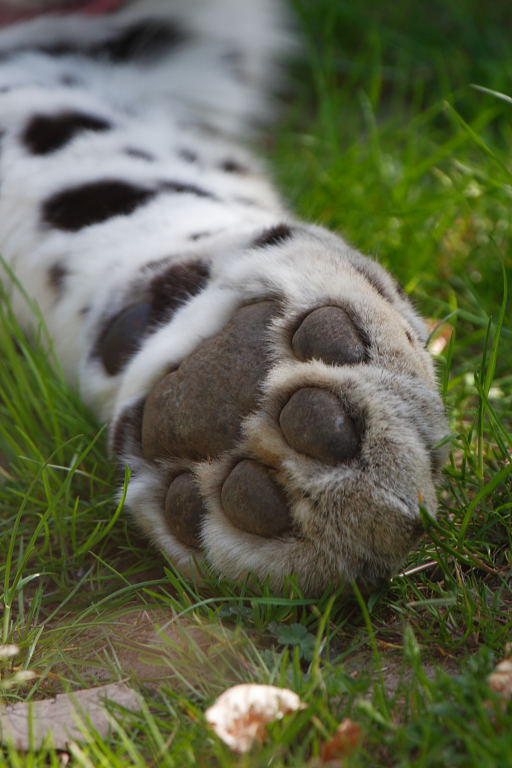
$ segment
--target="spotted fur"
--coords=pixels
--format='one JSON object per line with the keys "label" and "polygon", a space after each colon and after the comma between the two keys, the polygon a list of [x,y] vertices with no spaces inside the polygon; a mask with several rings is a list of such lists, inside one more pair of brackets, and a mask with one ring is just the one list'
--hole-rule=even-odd
{"label": "spotted fur", "polygon": [[[187,572],[201,552],[220,573],[238,579],[253,571],[279,589],[288,573],[295,573],[305,590],[315,592],[332,582],[360,577],[375,581],[397,568],[419,532],[418,494],[434,515],[436,504],[433,482],[446,450],[437,446],[447,429],[430,358],[424,350],[425,327],[403,292],[384,270],[323,229],[295,220],[279,199],[260,163],[236,141],[272,114],[269,85],[276,80],[276,60],[293,45],[282,9],[275,2],[135,0],[104,16],[72,13],[47,14],[0,29],[0,249],[4,259],[39,305],[67,377],[111,429],[111,445],[118,459],[133,468],[127,503],[139,525]],[[229,361],[229,323],[255,352],[248,353],[250,404],[236,421],[233,441],[215,449],[167,448],[151,458],[144,443],[146,400],[167,374],[196,359],[199,380],[211,375],[220,410],[224,394],[244,369],[216,373],[216,349]],[[355,444],[346,461],[309,455],[309,436],[304,444],[281,414],[298,390],[324,391],[318,402],[341,404]],[[264,486],[284,522],[252,514],[262,473]],[[235,468],[255,492],[234,504],[228,479]],[[354,358],[328,341],[337,331],[338,317],[356,351]],[[313,340],[293,341],[304,320],[320,307],[336,308],[309,321]],[[17,290],[12,287],[13,306],[21,322],[29,328],[34,320]],[[255,329],[245,327],[240,310],[254,304]],[[172,499],[189,499],[174,515]],[[314,329],[326,317],[325,333]]]}

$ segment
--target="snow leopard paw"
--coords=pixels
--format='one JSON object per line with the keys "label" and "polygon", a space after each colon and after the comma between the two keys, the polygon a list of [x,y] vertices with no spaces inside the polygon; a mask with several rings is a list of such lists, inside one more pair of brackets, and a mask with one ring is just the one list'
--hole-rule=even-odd
{"label": "snow leopard paw", "polygon": [[[422,531],[419,502],[435,515],[436,501],[434,482],[445,459],[445,448],[437,446],[447,431],[429,354],[425,351],[422,324],[388,273],[345,246],[339,253],[327,235],[328,247],[317,250],[310,238],[304,260],[290,244],[280,244],[271,264],[264,264],[265,282],[256,286],[261,267],[253,253],[236,275],[223,277],[224,285],[239,285],[239,302],[219,331],[201,342],[153,386],[147,397],[119,423],[113,439],[120,454],[126,446],[127,423],[131,431],[133,476],[127,499],[139,523],[181,568],[188,568],[203,555],[222,575],[241,580],[251,571],[277,591],[291,573],[307,593],[316,593],[328,585],[359,578],[373,583],[394,573]],[[252,284],[251,295],[243,288]]]}

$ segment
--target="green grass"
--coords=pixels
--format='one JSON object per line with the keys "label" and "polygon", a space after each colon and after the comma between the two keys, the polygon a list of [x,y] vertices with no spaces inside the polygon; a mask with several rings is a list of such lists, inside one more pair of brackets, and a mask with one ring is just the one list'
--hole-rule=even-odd
{"label": "green grass", "polygon": [[[376,257],[400,279],[424,315],[453,329],[448,345],[437,357],[440,384],[451,417],[452,452],[442,480],[438,521],[426,520],[427,537],[397,577],[379,592],[349,600],[327,594],[317,601],[306,600],[292,583],[283,597],[210,579],[201,588],[184,580],[147,548],[123,513],[116,518],[115,471],[107,458],[103,431],[63,381],[41,338],[27,344],[7,310],[0,331],[0,597],[3,609],[0,642],[18,642],[20,656],[0,663],[3,682],[23,667],[37,673],[31,683],[4,688],[2,696],[7,703],[90,685],[97,679],[122,679],[126,673],[105,637],[124,611],[163,609],[190,644],[178,651],[160,689],[142,687],[148,708],[136,715],[118,714],[119,724],[108,742],[94,737],[72,749],[73,766],[298,766],[310,764],[343,717],[350,716],[365,730],[364,745],[345,762],[350,766],[500,767],[512,764],[511,705],[502,706],[485,681],[512,634],[511,542],[512,348],[509,295],[512,223],[512,103],[472,85],[512,95],[511,9],[506,1],[485,5],[474,0],[445,3],[298,0],[294,3],[305,38],[305,56],[292,66],[288,112],[266,143],[278,183],[298,214],[342,232],[353,244]],[[227,685],[245,680],[291,686],[309,707],[271,727],[267,745],[243,759],[233,756],[205,726],[203,711]],[[11,748],[0,753],[0,766],[58,766],[60,757],[51,750],[24,755]]]}

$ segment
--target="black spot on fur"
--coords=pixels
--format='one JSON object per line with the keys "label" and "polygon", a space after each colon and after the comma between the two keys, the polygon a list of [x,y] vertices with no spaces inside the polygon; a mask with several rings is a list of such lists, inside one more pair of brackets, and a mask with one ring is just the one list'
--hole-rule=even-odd
{"label": "black spot on fur", "polygon": [[212,233],[208,231],[202,231],[204,232],[200,232],[194,233],[189,236],[189,240],[192,241],[196,241],[210,236]]}
{"label": "black spot on fur", "polygon": [[221,170],[228,173],[239,174],[243,174],[247,173],[248,169],[243,165],[237,161],[233,159],[225,159],[220,165]]}
{"label": "black spot on fur", "polygon": [[177,25],[158,19],[144,19],[124,29],[116,36],[91,48],[90,53],[97,56],[101,56],[119,62],[152,58],[179,45],[188,39],[188,34]]}
{"label": "black spot on fur", "polygon": [[178,156],[183,160],[187,162],[192,163],[197,162],[198,158],[197,153],[192,150],[185,148],[183,148],[178,151]]}
{"label": "black spot on fur", "polygon": [[144,405],[145,401],[142,398],[139,402],[125,409],[117,420],[114,427],[112,438],[112,450],[116,458],[126,457],[129,452],[140,452],[140,445]]}
{"label": "black spot on fur", "polygon": [[77,44],[72,44],[64,40],[57,41],[47,44],[35,45],[37,44],[22,43],[15,45],[8,49],[0,52],[0,61],[4,61],[10,58],[26,51],[42,53],[52,57],[58,57],[71,56],[88,52],[86,48],[82,48]]}
{"label": "black spot on fur", "polygon": [[227,65],[232,75],[238,80],[243,82],[246,80],[247,74],[245,62],[245,57],[242,51],[238,49],[232,49],[222,54],[221,58]]}
{"label": "black spot on fur", "polygon": [[82,84],[82,81],[77,76],[70,74],[65,74],[60,77],[59,81],[61,85],[68,87],[76,87]]}
{"label": "black spot on fur", "polygon": [[126,155],[143,160],[149,162],[154,162],[155,158],[152,154],[144,150],[134,147],[127,147],[124,151]]}
{"label": "black spot on fur", "polygon": [[72,43],[62,39],[49,44],[35,45],[23,43],[0,53],[0,61],[27,50],[36,51],[53,57],[78,56],[89,56],[93,58],[101,57],[118,62],[124,62],[134,60],[140,61],[153,58],[168,51],[189,39],[187,31],[178,25],[158,18],[151,18],[142,20],[122,29],[106,40],[95,43],[81,45],[77,42]]}
{"label": "black spot on fur", "polygon": [[159,187],[162,191],[166,191],[178,193],[192,194],[201,197],[215,198],[213,194],[195,185],[181,182],[169,181],[165,181]]}
{"label": "black spot on fur", "polygon": [[69,271],[66,267],[59,263],[57,263],[49,268],[48,273],[48,280],[50,285],[59,296],[61,295],[63,288],[65,279],[69,273]]}
{"label": "black spot on fur", "polygon": [[38,51],[42,53],[47,54],[52,57],[60,57],[82,53],[79,46],[75,46],[67,42],[62,41],[58,42],[56,42],[49,44],[44,44],[40,46],[25,46],[23,45],[17,48],[15,52],[23,51],[28,49]]}
{"label": "black spot on fur", "polygon": [[170,267],[164,272],[154,277],[150,285],[150,290],[152,298],[151,303],[152,322],[160,322],[166,319],[182,304],[202,290],[209,276],[209,267],[201,261],[177,264]]}
{"label": "black spot on fur", "polygon": [[151,306],[149,302],[143,301],[126,308],[110,319],[100,334],[92,355],[100,358],[107,373],[113,375],[118,374],[139,347],[142,339],[146,334],[151,321]]}
{"label": "black spot on fur", "polygon": [[31,118],[23,132],[22,139],[28,150],[36,155],[45,155],[62,148],[78,134],[84,131],[105,131],[111,127],[109,122],[99,117],[75,111],[67,111],[52,115],[36,115]]}
{"label": "black spot on fur", "polygon": [[106,372],[110,375],[115,375],[120,372],[140,346],[145,336],[161,323],[169,319],[175,310],[203,288],[209,275],[209,267],[205,264],[198,261],[184,264],[179,264],[169,267],[152,279],[144,297],[139,301],[124,308],[113,317],[109,318],[99,332],[96,342],[92,351],[92,356],[100,359]]}
{"label": "black spot on fur", "polygon": [[293,230],[286,224],[280,224],[263,231],[257,239],[253,240],[252,247],[257,248],[281,244],[293,236]]}
{"label": "black spot on fur", "polygon": [[45,201],[42,207],[42,219],[46,224],[61,230],[74,232],[90,225],[101,223],[115,216],[130,214],[137,208],[145,204],[155,195],[155,191],[117,180],[103,180],[84,184],[56,193]]}

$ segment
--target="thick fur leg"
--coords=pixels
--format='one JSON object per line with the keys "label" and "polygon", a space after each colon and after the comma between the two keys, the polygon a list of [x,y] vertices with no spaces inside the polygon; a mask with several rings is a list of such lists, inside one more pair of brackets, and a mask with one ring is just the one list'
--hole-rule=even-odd
{"label": "thick fur leg", "polygon": [[[186,572],[204,557],[221,574],[240,580],[252,571],[278,591],[289,573],[311,594],[354,577],[374,582],[394,572],[421,532],[419,502],[435,515],[435,482],[445,451],[437,446],[447,430],[422,322],[392,277],[326,230],[295,221],[280,201],[260,163],[232,139],[247,136],[252,122],[271,113],[268,86],[276,80],[275,57],[291,48],[284,15],[274,0],[243,3],[239,0],[134,0],[128,4],[84,2],[74,13],[49,14],[0,30],[0,253],[42,313],[68,379],[100,417],[111,423],[111,447],[118,460],[133,470],[126,501],[140,527]],[[20,292],[12,285],[12,304],[21,323],[29,328],[35,321]],[[24,14],[54,5],[12,0],[11,6]]]}

